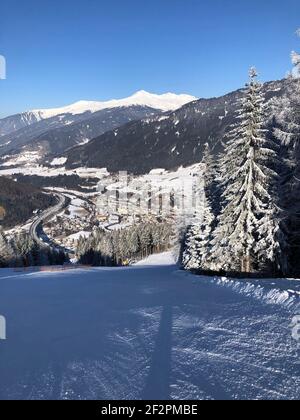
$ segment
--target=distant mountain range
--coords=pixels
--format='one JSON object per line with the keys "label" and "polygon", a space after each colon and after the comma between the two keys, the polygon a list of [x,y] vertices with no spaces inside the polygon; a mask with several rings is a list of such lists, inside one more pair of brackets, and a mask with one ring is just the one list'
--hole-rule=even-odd
{"label": "distant mountain range", "polygon": [[152,94],[142,90],[127,98],[102,102],[90,101],[80,101],[68,106],[59,108],[34,110],[6,117],[0,120],[0,137],[7,135],[34,124],[43,120],[55,121],[51,119],[56,118],[58,124],[64,125],[72,123],[79,119],[84,119],[88,114],[92,114],[102,110],[109,109],[136,106],[151,108],[162,111],[168,111],[177,109],[187,103],[197,99],[191,95],[167,93],[162,95]]}
{"label": "distant mountain range", "polygon": [[[35,111],[23,115],[22,123],[27,120],[27,126],[0,137],[0,151],[4,164],[17,165],[36,161],[48,165],[65,165],[69,170],[84,166],[96,168],[106,168],[111,172],[123,170],[138,174],[143,174],[155,168],[173,169],[198,163],[202,158],[205,143],[209,142],[215,154],[219,153],[223,148],[222,141],[229,126],[235,122],[236,111],[244,89],[241,89],[218,98],[196,100],[193,96],[171,94],[155,95],[142,91],[125,100],[102,102],[80,102],[65,108]],[[286,80],[264,83],[264,91],[267,103],[271,98],[284,96],[287,88]],[[0,130],[10,130],[6,119],[0,121]],[[8,118],[18,120],[21,115]]]}
{"label": "distant mountain range", "polygon": [[[208,142],[216,155],[223,149],[222,141],[229,126],[236,121],[236,111],[244,90],[238,90],[219,98],[201,99],[187,104],[177,110],[161,115],[129,123],[115,130],[107,132],[87,144],[74,148],[67,152],[65,166],[70,169],[81,166],[106,168],[111,172],[125,170],[137,174],[144,174],[155,168],[174,169],[180,166],[187,166],[201,161],[205,144]],[[277,96],[283,96],[286,91],[286,80],[265,83],[264,88],[265,97],[267,102]]]}
{"label": "distant mountain range", "polygon": [[30,111],[5,118],[0,121],[0,155],[12,155],[16,158],[30,152],[33,159],[38,160],[50,154],[59,154],[76,145],[87,142],[91,139],[131,121],[177,109],[196,98],[189,95],[178,95],[170,93],[159,95],[152,94],[141,91],[128,98],[103,102],[81,101],[63,108]]}
{"label": "distant mountain range", "polygon": [[139,120],[145,117],[155,116],[162,113],[160,111],[146,107],[137,106],[119,108],[107,109],[93,113],[86,113],[75,119],[75,122],[70,123],[69,114],[63,115],[59,121],[56,116],[39,122],[0,138],[4,142],[0,148],[0,155],[6,155],[10,161],[12,157],[17,161],[23,160],[23,156],[30,155],[32,160],[39,162],[50,155],[64,154],[67,150],[77,145],[86,143],[90,140],[106,132],[119,127],[131,121]]}

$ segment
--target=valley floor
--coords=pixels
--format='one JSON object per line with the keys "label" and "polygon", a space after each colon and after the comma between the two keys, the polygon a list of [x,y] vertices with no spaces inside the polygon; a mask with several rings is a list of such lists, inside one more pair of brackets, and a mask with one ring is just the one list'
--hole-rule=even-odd
{"label": "valley floor", "polygon": [[[262,284],[249,285],[193,276],[177,269],[170,254],[161,254],[130,268],[107,268],[51,273],[0,271],[0,313],[7,319],[7,341],[0,341],[0,399],[242,399],[300,399],[300,361],[297,344],[293,339],[290,325],[299,308],[299,299],[296,292],[277,289],[276,282],[269,283],[265,291]],[[299,289],[299,282],[295,282],[295,290]]]}

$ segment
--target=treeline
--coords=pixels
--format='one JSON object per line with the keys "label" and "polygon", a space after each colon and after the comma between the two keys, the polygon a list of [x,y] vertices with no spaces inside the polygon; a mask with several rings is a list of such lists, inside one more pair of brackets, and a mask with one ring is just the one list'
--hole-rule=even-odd
{"label": "treeline", "polygon": [[68,261],[68,258],[63,251],[59,251],[49,247],[40,247],[27,233],[23,232],[17,235],[12,240],[7,238],[2,230],[0,230],[0,268],[13,267],[29,267],[38,266],[57,265],[61,265]]}
{"label": "treeline", "polygon": [[[273,100],[266,110],[266,103],[262,91],[262,86],[257,80],[256,69],[251,69],[249,82],[246,87],[237,117],[237,123],[231,126],[224,139],[225,149],[217,162],[213,159],[208,146],[203,160],[205,185],[202,208],[186,232],[183,244],[182,262],[186,269],[201,272],[252,274],[298,276],[300,272],[300,260],[299,256],[300,244],[300,79],[290,78],[288,94],[283,98]],[[294,54],[295,71],[300,70],[300,57]]]}
{"label": "treeline", "polygon": [[141,223],[125,229],[112,231],[107,231],[99,228],[88,238],[81,237],[78,242],[77,255],[80,263],[96,266],[115,266],[126,265],[133,261],[141,260],[154,253],[157,253],[169,250],[173,233],[171,225],[166,223],[152,223]]}
{"label": "treeline", "polygon": [[55,187],[78,191],[90,193],[92,188],[96,189],[97,184],[100,180],[96,178],[82,178],[75,174],[69,175],[65,174],[51,177],[46,177],[35,175],[30,175],[16,174],[15,178],[22,183],[29,184],[37,188]]}
{"label": "treeline", "polygon": [[34,210],[38,209],[43,210],[55,204],[55,198],[42,192],[42,191],[26,183],[20,183],[8,178],[0,177],[0,201],[1,215],[0,219],[4,228],[9,228],[25,222],[32,217]]}

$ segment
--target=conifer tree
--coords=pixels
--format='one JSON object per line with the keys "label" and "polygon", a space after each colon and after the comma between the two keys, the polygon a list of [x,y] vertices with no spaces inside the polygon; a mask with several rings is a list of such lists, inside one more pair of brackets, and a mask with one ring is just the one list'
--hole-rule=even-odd
{"label": "conifer tree", "polygon": [[126,229],[117,230],[111,232],[98,229],[88,238],[80,238],[78,242],[77,252],[77,256],[81,264],[91,264],[97,266],[101,265],[110,266],[121,265],[127,260],[137,259],[138,260],[154,252],[159,252],[162,250],[169,249],[172,228],[168,223],[153,223],[149,222],[132,226]]}
{"label": "conifer tree", "polygon": [[210,145],[206,142],[202,161],[203,170],[203,174],[204,184],[206,196],[210,203],[212,212],[216,217],[220,213],[221,207],[220,209],[221,196],[222,188],[221,190],[219,175],[218,159],[213,155]]}
{"label": "conifer tree", "polygon": [[[227,136],[227,143],[225,151],[220,163],[221,175],[224,191],[222,198],[223,209],[219,217],[219,222],[214,234],[213,247],[213,257],[215,265],[219,269],[235,271],[250,272],[254,270],[257,257],[255,249],[262,226],[261,221],[266,214],[267,209],[271,206],[272,200],[269,190],[269,181],[276,176],[276,172],[271,168],[270,161],[275,160],[277,155],[273,145],[267,137],[267,133],[264,127],[264,118],[262,86],[257,80],[257,69],[251,68],[249,76],[250,80],[246,87],[245,94],[241,101],[241,107],[238,112],[238,122],[233,126]],[[264,222],[270,227],[269,221]],[[274,212],[269,212],[270,217]]]}
{"label": "conifer tree", "polygon": [[214,220],[214,216],[211,210],[210,204],[204,191],[203,197],[202,208],[199,210],[192,224],[187,231],[183,255],[183,264],[185,268],[190,270],[193,269],[210,270],[211,266],[209,261],[210,251],[210,245],[212,229],[212,225]]}
{"label": "conifer tree", "polygon": [[[274,133],[276,137],[280,141],[282,146],[285,150],[285,176],[282,185],[282,206],[285,212],[285,230],[289,236],[289,242],[287,246],[289,250],[289,256],[291,265],[295,271],[300,271],[299,253],[300,247],[300,215],[299,211],[300,207],[300,55],[294,52],[292,54],[292,60],[294,67],[293,73],[288,77],[287,82],[288,87],[286,96],[280,100],[280,112],[277,113]],[[300,37],[300,32],[297,33]]]}
{"label": "conifer tree", "polygon": [[210,270],[209,260],[210,246],[212,228],[215,218],[211,206],[211,202],[208,197],[214,197],[214,190],[215,174],[213,160],[209,146],[207,143],[202,161],[202,168],[204,181],[204,185],[200,193],[200,199],[199,206],[196,210],[195,216],[191,226],[187,230],[185,237],[185,241],[183,253],[183,266],[189,270]]}
{"label": "conifer tree", "polygon": [[0,267],[5,267],[14,266],[16,262],[17,256],[13,248],[5,236],[5,235],[2,229],[0,227]]}

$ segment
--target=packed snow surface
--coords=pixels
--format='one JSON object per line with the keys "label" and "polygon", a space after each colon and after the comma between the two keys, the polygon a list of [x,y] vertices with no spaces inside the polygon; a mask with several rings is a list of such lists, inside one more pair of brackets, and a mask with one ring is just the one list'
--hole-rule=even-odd
{"label": "packed snow surface", "polygon": [[[297,303],[278,299],[275,292],[266,302],[264,298],[272,290],[284,290],[284,282],[267,281],[265,289],[263,281],[252,282],[250,288],[242,281],[232,285],[228,279],[214,279],[199,277],[180,271],[175,264],[171,253],[151,257],[135,266],[127,268],[106,268],[49,272],[0,270],[0,313],[7,319],[7,341],[0,341],[0,399],[238,399],[300,399],[299,358],[296,343],[292,337],[290,324],[297,308]],[[288,290],[299,291],[299,281],[288,282]]]}
{"label": "packed snow surface", "polygon": [[160,95],[154,94],[141,90],[127,98],[121,99],[115,99],[108,101],[101,102],[93,101],[80,101],[68,106],[59,108],[35,110],[31,111],[38,119],[44,119],[68,113],[75,115],[87,112],[95,112],[106,109],[121,107],[125,107],[137,105],[140,106],[145,106],[164,111],[170,111],[178,109],[184,105],[197,99],[196,97],[185,94],[180,94],[168,93]]}

